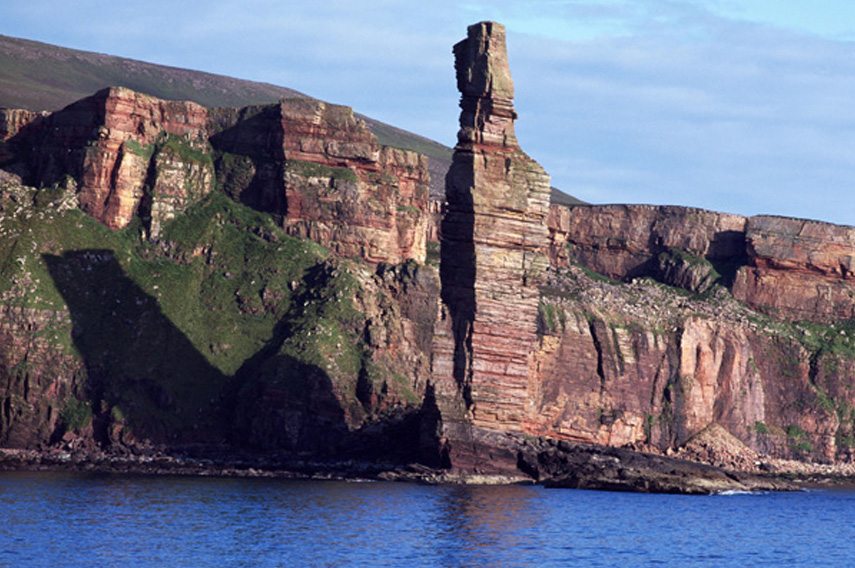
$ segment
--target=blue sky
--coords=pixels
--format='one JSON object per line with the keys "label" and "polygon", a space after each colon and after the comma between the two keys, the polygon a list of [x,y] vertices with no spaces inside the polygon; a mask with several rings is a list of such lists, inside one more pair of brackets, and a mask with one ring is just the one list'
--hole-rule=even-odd
{"label": "blue sky", "polygon": [[855,225],[855,6],[838,0],[793,1],[789,0],[520,0],[401,2],[226,0],[118,3],[89,0],[3,0],[0,10],[0,34],[278,84],[356,110],[453,146],[458,114],[451,45],[465,36],[467,25],[489,18],[507,25],[511,67],[516,87],[517,133],[523,149],[544,166],[557,187],[588,201],[687,205],[747,215],[767,213]]}

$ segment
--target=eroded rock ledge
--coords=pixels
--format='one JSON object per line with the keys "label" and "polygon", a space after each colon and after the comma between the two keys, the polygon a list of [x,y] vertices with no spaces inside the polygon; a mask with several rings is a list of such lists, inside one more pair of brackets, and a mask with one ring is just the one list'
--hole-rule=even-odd
{"label": "eroded rock ledge", "polygon": [[816,221],[770,216],[747,217],[684,207],[637,205],[605,205],[584,207],[551,207],[549,216],[550,258],[554,267],[577,263],[616,280],[626,280],[640,276],[652,276],[664,282],[695,292],[703,292],[717,282],[730,288],[735,298],[768,315],[792,321],[806,320],[825,323],[855,319],[855,228]]}

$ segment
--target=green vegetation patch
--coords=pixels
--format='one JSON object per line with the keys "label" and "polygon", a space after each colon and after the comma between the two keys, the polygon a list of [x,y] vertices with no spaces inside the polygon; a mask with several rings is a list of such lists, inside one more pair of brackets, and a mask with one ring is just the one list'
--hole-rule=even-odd
{"label": "green vegetation patch", "polygon": [[180,157],[182,161],[203,164],[213,170],[213,157],[208,153],[192,146],[190,142],[183,137],[171,134],[167,134],[164,140],[158,143],[159,149],[168,149]]}
{"label": "green vegetation patch", "polygon": [[126,140],[123,145],[124,150],[140,157],[148,161],[153,155],[155,151],[156,145],[152,144],[144,145],[137,141],[133,140]]}
{"label": "green vegetation patch", "polygon": [[332,167],[322,164],[293,159],[287,161],[285,167],[287,173],[292,173],[307,178],[328,178],[337,180],[354,181],[358,181],[357,175],[351,170],[347,168]]}
{"label": "green vegetation patch", "polygon": [[585,276],[594,281],[608,284],[613,285],[619,285],[622,283],[600,273],[594,271],[578,263],[573,263],[582,271]]}
{"label": "green vegetation patch", "polygon": [[73,430],[78,430],[86,427],[91,423],[93,416],[92,408],[89,402],[80,400],[74,397],[69,397],[60,412],[60,416],[68,429]]}
{"label": "green vegetation patch", "polygon": [[855,358],[855,319],[826,325],[807,322],[801,322],[793,326],[792,334],[810,351],[820,354],[825,354],[848,359]]}
{"label": "green vegetation patch", "polygon": [[565,315],[564,311],[561,307],[551,303],[540,301],[538,304],[538,329],[543,333],[555,333],[563,329],[565,322]]}

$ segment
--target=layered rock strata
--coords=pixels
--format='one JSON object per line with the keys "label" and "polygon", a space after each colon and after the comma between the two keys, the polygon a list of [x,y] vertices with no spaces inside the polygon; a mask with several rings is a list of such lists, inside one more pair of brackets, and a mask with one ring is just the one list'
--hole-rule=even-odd
{"label": "layered rock strata", "polygon": [[517,431],[526,427],[531,392],[530,373],[537,331],[538,284],[548,264],[546,220],[549,204],[549,178],[539,166],[521,151],[514,134],[513,86],[507,62],[504,27],[486,21],[469,27],[467,39],[454,46],[458,86],[461,93],[460,131],[452,165],[447,177],[447,209],[441,226],[441,268],[444,329],[435,343],[433,377],[452,463],[459,467],[471,459],[485,462],[489,459],[464,455],[473,448],[472,428]]}
{"label": "layered rock strata", "polygon": [[45,336],[70,333],[71,324],[67,311],[43,310],[0,303],[0,425],[0,443],[3,447],[30,448],[59,441],[65,426],[78,409],[75,403],[80,393],[81,378],[85,373],[76,359],[55,348]]}
{"label": "layered rock strata", "polygon": [[[531,433],[606,445],[644,447],[664,452],[687,446],[685,454],[731,467],[750,467],[769,457],[844,463],[852,459],[852,399],[844,385],[851,382],[853,283],[847,267],[853,243],[851,228],[816,222],[763,216],[749,218],[679,207],[623,206],[553,208],[550,218],[551,254],[558,271],[542,289],[541,347],[537,355],[540,390],[536,413],[542,420]],[[727,435],[736,449],[722,456],[721,441],[706,443],[710,429]],[[680,295],[679,288],[697,293]]]}
{"label": "layered rock strata", "polygon": [[[855,401],[843,388],[849,340],[835,329],[818,331],[791,327],[757,315],[720,288],[708,296],[689,297],[648,278],[625,284],[594,280],[576,268],[550,276],[549,290],[541,302],[541,341],[537,356],[537,383],[541,387],[532,400],[538,422],[529,429],[529,434],[620,447],[628,446],[666,453],[686,445],[712,426],[721,427],[738,443],[740,455],[831,461],[848,459],[852,446],[848,440],[852,425],[848,410]],[[729,458],[718,465],[752,467],[756,464]]]}
{"label": "layered rock strata", "polygon": [[749,219],[746,234],[748,264],[740,269],[733,284],[733,293],[735,297],[766,313],[777,314],[791,320],[809,320],[818,322],[841,321],[855,318],[855,228],[815,221],[768,216],[757,216]]}
{"label": "layered rock strata", "polygon": [[243,203],[281,217],[286,232],[327,245],[341,256],[363,258],[371,262],[425,261],[428,226],[429,175],[427,158],[414,152],[382,146],[350,108],[304,99],[284,100],[278,104],[238,109],[208,109],[191,102],[165,101],[123,88],[109,88],[51,115],[3,110],[0,131],[3,144],[0,157],[6,163],[17,159],[27,165],[25,179],[35,186],[74,185],[81,209],[110,229],[125,228],[135,216],[142,217],[151,239],[158,239],[166,222],[209,194],[216,183]]}
{"label": "layered rock strata", "polygon": [[28,150],[23,158],[29,165],[28,179],[34,186],[75,183],[81,209],[107,227],[117,229],[127,226],[137,214],[151,219],[156,234],[161,224],[209,192],[214,184],[213,165],[208,155],[210,148],[204,133],[208,113],[204,107],[190,102],[164,101],[123,88],[115,87],[103,90],[44,118],[36,127],[24,130],[14,138],[20,150]]}
{"label": "layered rock strata", "polygon": [[22,131],[32,127],[49,113],[36,112],[19,109],[0,108],[0,181],[13,178],[21,181],[18,173],[13,170],[17,168],[9,168],[10,164],[14,163],[19,152],[15,150],[17,145],[12,140],[20,135]]}
{"label": "layered rock strata", "polygon": [[769,315],[793,321],[806,320],[825,323],[855,318],[855,229],[823,222],[768,216],[745,217],[684,207],[636,205],[605,205],[578,207],[552,206],[549,217],[550,257],[553,266],[562,267],[575,263],[616,280],[625,280],[640,276],[652,276],[666,283],[700,293],[717,282],[730,288],[735,298]]}
{"label": "layered rock strata", "polygon": [[428,224],[429,175],[427,158],[414,152],[380,146],[362,121],[355,116],[350,108],[306,99],[288,99],[278,104],[240,109],[213,109],[210,114],[209,135],[218,156],[218,178],[233,197],[258,209],[276,214],[283,219],[283,226],[290,235],[309,238],[329,247],[341,256],[362,258],[370,262],[400,262],[407,259],[425,261]]}

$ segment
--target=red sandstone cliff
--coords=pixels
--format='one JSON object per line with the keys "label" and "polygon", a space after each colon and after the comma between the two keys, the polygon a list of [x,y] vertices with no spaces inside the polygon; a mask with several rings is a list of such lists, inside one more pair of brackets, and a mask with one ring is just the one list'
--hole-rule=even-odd
{"label": "red sandstone cliff", "polygon": [[[348,302],[342,339],[327,347],[320,366],[305,378],[306,392],[297,397],[283,397],[281,389],[262,387],[256,400],[241,399],[241,411],[254,417],[240,432],[257,447],[332,452],[322,441],[343,439],[370,422],[369,440],[395,427],[384,423],[411,422],[429,375],[430,350],[438,293],[434,269],[417,269],[424,260],[429,217],[427,159],[417,153],[381,146],[349,108],[299,100],[242,109],[207,109],[191,103],[168,102],[121,88],[107,89],[54,114],[2,110],[2,169],[11,176],[0,181],[0,443],[19,449],[61,444],[132,446],[143,439],[217,443],[234,424],[222,421],[218,391],[228,378],[205,359],[237,342],[228,338],[204,347],[189,340],[170,320],[169,307],[156,305],[157,287],[141,291],[125,271],[156,279],[164,272],[147,264],[160,262],[189,288],[200,284],[193,271],[210,272],[198,293],[170,307],[181,311],[235,312],[235,322],[247,315],[251,334],[266,326],[277,341],[315,345],[321,332],[309,327],[284,339],[276,335],[283,312],[305,310],[311,314],[290,317],[323,319],[314,304]],[[304,274],[293,253],[278,253],[283,234],[265,226],[245,227],[233,240],[257,240],[250,246],[218,247],[214,235],[247,222],[228,217],[229,207],[221,208],[199,236],[185,224],[177,236],[167,234],[169,221],[196,204],[194,224],[212,214],[204,197],[220,191],[268,215],[286,234],[313,239],[339,257],[355,258],[357,264],[322,278],[334,259]],[[76,207],[109,229],[122,229],[139,217],[147,233],[138,258],[118,258],[110,249],[92,251],[92,227],[77,235],[86,223],[73,221]],[[231,293],[222,281],[242,280],[251,255],[264,247],[280,255]],[[358,282],[332,299],[312,293],[339,277]],[[145,351],[180,352],[128,370],[127,363]],[[199,416],[192,430],[164,434],[180,416]],[[201,408],[187,383],[207,384],[206,408]],[[265,373],[295,373],[293,369],[278,370],[276,361],[291,359],[274,351]],[[129,407],[149,409],[133,419],[119,418]],[[197,236],[205,238],[186,251],[179,242]],[[55,234],[50,225],[59,219],[67,234]],[[273,281],[283,272],[293,275],[286,283]],[[105,394],[104,383],[122,385]],[[21,186],[22,178],[40,188]]]}
{"label": "red sandstone cliff", "polygon": [[218,163],[219,177],[235,197],[255,207],[282,216],[284,229],[290,234],[308,238],[329,247],[341,256],[362,258],[370,262],[400,262],[407,259],[425,260],[428,217],[429,180],[427,158],[414,152],[379,146],[375,138],[349,108],[306,99],[290,99],[271,106],[212,110],[209,127],[211,143],[222,156]]}
{"label": "red sandstone cliff", "polygon": [[543,297],[541,307],[542,327],[536,377],[540,389],[534,400],[537,425],[529,433],[616,446],[630,446],[668,452],[676,450],[711,428],[720,428],[742,448],[737,456],[719,456],[723,464],[751,468],[755,461],[772,457],[829,461],[851,460],[852,395],[843,387],[853,379],[843,369],[850,369],[847,329],[794,328],[760,316],[731,297],[723,288],[704,296],[686,296],[647,278],[624,284],[590,279],[578,267],[551,276],[551,291]]}
{"label": "red sandstone cliff", "polygon": [[342,256],[363,258],[371,262],[424,261],[429,218],[427,211],[429,180],[427,158],[414,152],[380,146],[362,121],[356,118],[350,108],[304,99],[283,100],[280,104],[240,109],[209,109],[190,102],[164,101],[123,88],[109,88],[50,115],[5,110],[1,116],[2,162],[23,161],[30,171],[24,177],[35,185],[74,184],[81,209],[111,229],[125,228],[136,215],[145,219],[150,237],[156,240],[166,222],[209,194],[216,182],[224,186],[236,198],[259,209],[281,216],[287,232],[322,243]]}
{"label": "red sandstone cliff", "polygon": [[764,312],[793,320],[808,320],[823,322],[850,320],[855,318],[855,228],[814,221],[764,216],[749,218],[746,234],[747,253],[749,260],[746,266],[740,268],[733,286],[733,293],[736,298]]}
{"label": "red sandstone cliff", "polygon": [[[441,451],[450,466],[489,473],[514,467],[516,434],[671,452],[748,470],[764,459],[786,458],[832,462],[852,459],[852,398],[846,389],[852,351],[845,322],[853,317],[853,229],[823,223],[764,217],[749,218],[682,207],[628,206],[552,206],[547,213],[540,189],[549,186],[543,173],[520,152],[513,134],[512,93],[501,26],[484,23],[470,27],[470,38],[455,47],[458,84],[462,94],[460,139],[447,180],[447,208],[442,224],[442,318],[434,348],[433,380],[440,416]],[[540,258],[547,252],[552,268],[544,275]],[[820,324],[789,324],[805,319]]]}
{"label": "red sandstone cliff", "polygon": [[574,262],[619,281],[648,274],[669,284],[694,291],[709,287],[717,279],[731,289],[735,298],[769,315],[793,321],[806,320],[825,323],[852,319],[855,315],[855,281],[852,270],[855,266],[855,229],[823,222],[765,216],[747,217],[681,207],[635,205],[568,207],[552,206],[549,217],[550,255],[553,266],[565,267]]}

